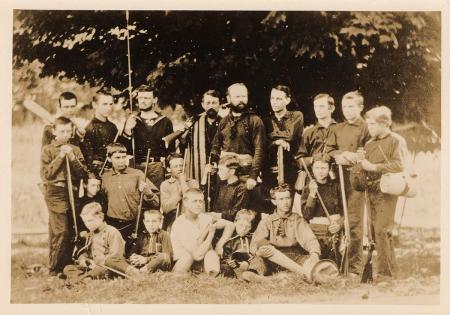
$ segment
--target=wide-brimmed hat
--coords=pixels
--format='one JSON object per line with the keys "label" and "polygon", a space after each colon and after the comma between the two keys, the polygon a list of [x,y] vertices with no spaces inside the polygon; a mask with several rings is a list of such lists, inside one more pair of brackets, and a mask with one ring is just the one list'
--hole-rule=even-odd
{"label": "wide-brimmed hat", "polygon": [[307,281],[312,283],[319,284],[325,284],[333,281],[337,279],[339,275],[339,271],[337,266],[335,262],[331,260],[326,259],[324,260],[320,260],[312,266],[311,270],[306,274]]}

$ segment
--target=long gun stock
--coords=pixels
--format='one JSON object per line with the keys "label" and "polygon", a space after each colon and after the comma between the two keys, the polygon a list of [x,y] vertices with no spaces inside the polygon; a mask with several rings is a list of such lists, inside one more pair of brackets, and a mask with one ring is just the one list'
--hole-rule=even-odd
{"label": "long gun stock", "polygon": [[372,228],[371,211],[369,207],[367,192],[367,190],[365,190],[365,206],[367,222],[367,231],[369,244],[368,247],[368,252],[366,262],[364,265],[364,267],[361,279],[361,283],[369,283],[373,282],[373,264],[372,262],[373,252],[375,248],[375,243],[372,237]]}

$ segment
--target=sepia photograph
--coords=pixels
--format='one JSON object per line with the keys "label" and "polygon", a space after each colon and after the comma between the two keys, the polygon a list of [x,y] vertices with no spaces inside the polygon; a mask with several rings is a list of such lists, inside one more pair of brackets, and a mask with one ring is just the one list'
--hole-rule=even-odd
{"label": "sepia photograph", "polygon": [[441,120],[442,12],[438,10],[411,10],[405,5],[404,10],[311,10],[299,7],[295,10],[121,9],[13,8],[12,17],[11,103],[5,104],[5,114],[11,116],[11,180],[10,256],[10,304],[315,304],[438,305],[442,302],[441,289]]}

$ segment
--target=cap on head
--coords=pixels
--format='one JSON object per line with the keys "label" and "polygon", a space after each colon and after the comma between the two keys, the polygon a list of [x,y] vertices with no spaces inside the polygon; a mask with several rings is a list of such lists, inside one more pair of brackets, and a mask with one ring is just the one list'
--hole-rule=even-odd
{"label": "cap on head", "polygon": [[383,124],[387,126],[391,126],[392,122],[392,117],[391,119],[392,114],[391,110],[388,107],[384,106],[378,106],[366,112],[365,117],[365,118],[369,118],[374,120],[378,123],[379,123]]}
{"label": "cap on head", "polygon": [[225,155],[227,156],[223,156],[219,161],[219,165],[223,165],[230,169],[238,169],[240,165],[237,157],[232,155]]}
{"label": "cap on head", "polygon": [[275,199],[276,193],[281,192],[289,192],[292,196],[292,191],[293,191],[292,187],[288,184],[285,183],[275,187],[270,190],[270,195],[272,199]]}
{"label": "cap on head", "polygon": [[110,144],[107,147],[107,156],[110,157],[115,153],[127,153],[127,149],[126,148],[123,144],[115,142]]}

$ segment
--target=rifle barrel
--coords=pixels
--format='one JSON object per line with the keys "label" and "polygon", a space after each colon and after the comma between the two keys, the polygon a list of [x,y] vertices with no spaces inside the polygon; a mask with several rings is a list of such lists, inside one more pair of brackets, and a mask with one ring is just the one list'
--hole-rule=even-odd
{"label": "rifle barrel", "polygon": [[75,205],[73,192],[72,177],[71,178],[70,164],[68,156],[66,154],[66,160],[67,180],[68,190],[69,202],[71,209],[73,218],[75,235],[75,240],[77,240],[78,236],[78,232],[77,221]]}

